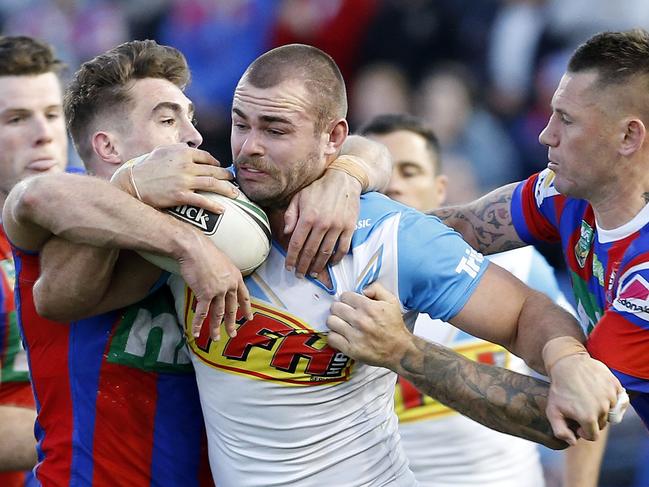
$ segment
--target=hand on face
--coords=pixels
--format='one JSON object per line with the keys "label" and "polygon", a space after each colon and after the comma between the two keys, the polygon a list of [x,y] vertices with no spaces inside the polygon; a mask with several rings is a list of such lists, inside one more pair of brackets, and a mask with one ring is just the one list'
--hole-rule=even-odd
{"label": "hand on face", "polygon": [[297,275],[304,275],[308,272],[314,277],[322,271],[327,264],[335,265],[348,253],[353,233],[356,228],[359,213],[361,188],[358,180],[340,171],[328,169],[322,177],[303,189],[293,197],[285,215],[285,233],[293,232],[288,247],[285,265],[288,270],[295,269]]}
{"label": "hand on face", "polygon": [[129,168],[125,165],[116,172],[112,181],[135,197],[133,182],[141,198],[146,203],[157,208],[164,208],[182,205],[191,205],[201,207],[215,213],[223,213],[223,207],[194,191],[206,191],[220,194],[234,199],[238,194],[238,190],[229,182],[234,178],[229,170],[220,167],[219,162],[206,151],[189,147],[185,144],[176,144],[156,148],[151,153],[136,161],[132,169],[132,182],[130,178]]}

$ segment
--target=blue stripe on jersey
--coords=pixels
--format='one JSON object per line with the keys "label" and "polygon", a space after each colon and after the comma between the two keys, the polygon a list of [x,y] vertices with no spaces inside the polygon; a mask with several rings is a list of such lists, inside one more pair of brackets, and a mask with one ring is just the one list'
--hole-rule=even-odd
{"label": "blue stripe on jersey", "polygon": [[[12,249],[16,280],[15,278],[14,295],[14,304],[16,312],[17,320],[21,335],[21,338],[23,336],[21,315],[22,316],[21,310],[22,306],[21,297],[19,292],[17,292],[19,283],[19,276],[21,276],[23,265],[23,261]],[[34,427],[35,438],[38,440],[36,446],[38,462],[42,462],[45,457],[41,447],[41,442],[45,433],[39,422],[37,416]],[[29,348],[23,342],[23,347],[26,354],[26,358],[29,370],[32,370],[30,352]],[[32,391],[34,395],[36,410],[39,411],[41,406],[36,390],[32,386]]]}
{"label": "blue stripe on jersey", "polygon": [[[103,315],[71,323],[68,360],[72,401],[74,432],[73,445],[93,445],[95,426],[96,400],[99,389],[99,382],[100,370],[112,328],[119,316],[115,311]],[[94,467],[92,454],[73,447],[72,451],[71,472],[82,472],[91,480]]]}
{"label": "blue stripe on jersey", "polygon": [[[198,485],[198,480],[201,456],[200,451],[195,448],[200,445],[203,432],[203,424],[202,415],[195,376],[191,375],[165,374],[159,373],[157,383],[157,397],[165,399],[158,401],[155,414],[153,447],[151,465],[151,485],[159,486]],[[178,465],[183,459],[187,460],[187,465]],[[182,417],[189,418],[186,422]],[[190,450],[193,454],[187,455]],[[173,428],[167,427],[174,424]]]}
{"label": "blue stripe on jersey", "polygon": [[512,222],[515,229],[522,241],[529,244],[537,243],[536,239],[531,234],[528,229],[525,217],[523,213],[523,205],[519,203],[522,199],[521,193],[526,181],[523,181],[517,185],[512,196],[511,212],[512,216]]}

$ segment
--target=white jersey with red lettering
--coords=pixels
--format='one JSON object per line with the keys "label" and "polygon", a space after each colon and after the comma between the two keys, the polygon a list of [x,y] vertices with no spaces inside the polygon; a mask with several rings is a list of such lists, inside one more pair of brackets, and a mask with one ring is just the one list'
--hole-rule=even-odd
{"label": "white jersey with red lettering", "polygon": [[[398,380],[395,397],[395,408],[400,420],[399,428],[403,446],[409,459],[411,469],[422,486],[433,487],[466,487],[478,485],[482,487],[542,487],[544,483],[542,469],[536,444],[519,438],[497,432],[453,411],[435,400],[422,394],[403,378]],[[436,321],[431,326],[431,317],[420,314],[415,325],[415,334],[428,340],[442,344],[478,362],[493,364],[523,373],[530,374],[529,370],[522,360],[501,347],[474,337],[445,322]],[[491,256],[490,260],[509,271],[531,287],[546,294],[558,304],[566,308],[571,309],[558,285],[552,269],[538,251],[529,246]]]}
{"label": "white jersey with red lettering", "polygon": [[[333,286],[329,289],[311,278],[299,279],[285,269],[285,252],[275,244],[266,262],[245,280],[252,297],[254,319],[240,322],[236,338],[229,338],[223,333],[220,342],[212,342],[206,330],[190,344],[206,423],[211,466],[218,487],[275,486],[417,486],[399,442],[397,419],[393,409],[395,374],[387,370],[355,362],[327,345],[327,319],[331,305],[345,291],[359,291],[376,280],[398,296],[407,322],[413,325],[419,310],[446,321],[458,313],[475,289],[489,263],[453,232],[433,217],[426,216],[375,193],[362,196],[360,219],[353,237],[351,252],[338,265],[327,269]],[[171,283],[181,320],[187,328],[193,316],[193,297],[178,278]]]}

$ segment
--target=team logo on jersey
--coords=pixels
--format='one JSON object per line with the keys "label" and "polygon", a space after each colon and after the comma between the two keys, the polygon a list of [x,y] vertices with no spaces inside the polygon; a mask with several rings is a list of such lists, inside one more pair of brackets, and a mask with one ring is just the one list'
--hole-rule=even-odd
{"label": "team logo on jersey", "polygon": [[535,198],[537,206],[541,207],[543,200],[548,197],[554,196],[559,194],[554,185],[554,180],[555,174],[553,171],[546,169],[539,174],[537,180],[535,187]]}
{"label": "team logo on jersey", "polygon": [[594,233],[593,229],[587,222],[582,220],[580,232],[580,237],[574,249],[577,262],[580,267],[584,268],[593,241]]}
{"label": "team logo on jersey", "polygon": [[621,277],[616,298],[613,302],[614,309],[623,312],[631,313],[645,320],[649,321],[649,282],[637,271],[649,269],[649,263],[643,263],[632,268]]}
{"label": "team logo on jersey", "polygon": [[[220,342],[210,340],[208,327],[204,325],[200,338],[188,340],[191,349],[201,361],[210,366],[227,372],[245,375],[251,378],[281,382],[286,385],[306,386],[317,385],[329,385],[345,381],[349,379],[353,362],[349,357],[327,345],[326,332],[318,332],[296,317],[254,299],[252,303],[254,316],[252,320],[239,319],[236,337],[231,338],[222,332]],[[195,307],[195,300],[191,291],[187,290],[184,320],[188,337]]]}
{"label": "team logo on jersey", "polygon": [[602,264],[595,253],[593,256],[592,268],[593,272],[593,276],[596,277],[600,286],[604,287],[604,269]]}

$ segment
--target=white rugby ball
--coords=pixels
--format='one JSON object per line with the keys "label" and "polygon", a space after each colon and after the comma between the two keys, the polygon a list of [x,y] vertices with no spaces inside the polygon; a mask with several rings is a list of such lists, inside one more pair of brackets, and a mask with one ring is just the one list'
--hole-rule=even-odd
{"label": "white rugby ball", "polygon": [[[171,215],[200,229],[205,235],[209,237],[216,247],[228,256],[244,275],[250,274],[265,261],[270,250],[271,235],[270,226],[267,216],[261,208],[252,202],[241,191],[236,199],[232,199],[216,193],[197,192],[219,203],[224,209],[223,214],[216,214],[202,208],[188,205],[179,206],[165,210]],[[138,252],[146,259],[161,268],[175,274],[181,274],[178,262],[170,258],[146,252]]]}
{"label": "white rugby ball", "polygon": [[[224,208],[223,214],[215,214],[199,207],[185,205],[164,210],[172,215],[202,230],[211,240],[219,250],[226,254],[244,275],[250,274],[265,261],[270,250],[271,233],[270,226],[267,216],[261,208],[251,201],[240,191],[238,197],[234,199],[215,193],[203,192],[197,192],[215,201]],[[159,255],[146,252],[138,252],[145,258],[159,267],[175,274],[181,274],[178,262],[173,259]],[[132,166],[139,164],[148,157],[148,153],[130,160],[120,166],[113,176],[112,180]]]}

